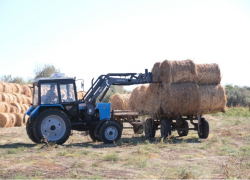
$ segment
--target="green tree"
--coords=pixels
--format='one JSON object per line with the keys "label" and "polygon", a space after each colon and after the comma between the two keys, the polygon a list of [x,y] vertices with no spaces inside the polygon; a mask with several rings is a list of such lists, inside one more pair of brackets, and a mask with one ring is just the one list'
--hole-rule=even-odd
{"label": "green tree", "polygon": [[45,64],[44,66],[40,67],[39,66],[34,70],[35,76],[34,80],[35,79],[42,77],[50,77],[51,75],[51,74],[60,72],[60,69],[56,69],[56,67],[54,65],[50,64]]}
{"label": "green tree", "polygon": [[22,84],[26,84],[27,82],[21,77],[17,76],[12,78],[12,76],[10,75],[5,75],[0,78],[0,79],[2,82],[13,83]]}

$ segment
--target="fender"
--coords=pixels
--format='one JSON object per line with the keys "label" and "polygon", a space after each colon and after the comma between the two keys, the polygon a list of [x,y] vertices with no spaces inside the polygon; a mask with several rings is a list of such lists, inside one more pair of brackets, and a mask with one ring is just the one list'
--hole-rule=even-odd
{"label": "fender", "polygon": [[61,107],[63,109],[65,108],[60,104],[52,104],[54,105],[50,104],[52,105],[40,105],[33,110],[30,114],[30,116],[29,114],[30,118],[36,118],[38,114],[40,107]]}

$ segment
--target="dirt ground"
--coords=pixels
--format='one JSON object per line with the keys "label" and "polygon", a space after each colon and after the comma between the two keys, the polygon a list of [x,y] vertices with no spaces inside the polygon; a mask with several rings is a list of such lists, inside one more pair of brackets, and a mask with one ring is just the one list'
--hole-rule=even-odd
{"label": "dirt ground", "polygon": [[98,142],[92,142],[89,136],[82,132],[73,131],[74,133],[64,145],[46,144],[35,144],[30,140],[26,134],[25,127],[0,128],[0,179],[22,179],[33,178],[40,179],[44,178],[61,179],[79,178],[84,179],[164,179],[218,179],[233,178],[250,179],[250,134],[249,117],[229,117],[221,115],[215,116],[207,116],[210,126],[210,134],[208,139],[199,139],[196,131],[190,131],[187,137],[179,137],[176,131],[172,136],[164,141],[160,138],[160,133],[158,129],[156,138],[150,139],[145,138],[143,134],[135,135],[132,129],[124,129],[121,140],[114,144],[105,144]]}

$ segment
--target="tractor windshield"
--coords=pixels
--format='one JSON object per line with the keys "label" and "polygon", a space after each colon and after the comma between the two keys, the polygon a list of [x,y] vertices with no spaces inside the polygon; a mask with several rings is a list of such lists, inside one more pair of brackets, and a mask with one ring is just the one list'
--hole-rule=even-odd
{"label": "tractor windshield", "polygon": [[45,84],[41,84],[41,104],[55,104],[59,103],[58,100],[58,91],[57,84],[55,83],[43,83]]}

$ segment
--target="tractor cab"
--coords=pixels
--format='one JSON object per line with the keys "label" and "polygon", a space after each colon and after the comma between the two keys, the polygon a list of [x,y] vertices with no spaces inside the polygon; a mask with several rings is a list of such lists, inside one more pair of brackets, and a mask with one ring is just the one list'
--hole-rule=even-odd
{"label": "tractor cab", "polygon": [[[64,78],[38,78],[33,84],[33,105],[32,103],[33,108],[38,110],[41,111],[42,109],[46,109],[51,107],[63,109],[67,114],[70,118],[70,119],[78,116],[78,106],[76,89],[75,80],[74,78],[62,77]],[[32,112],[36,117],[35,112]]]}

